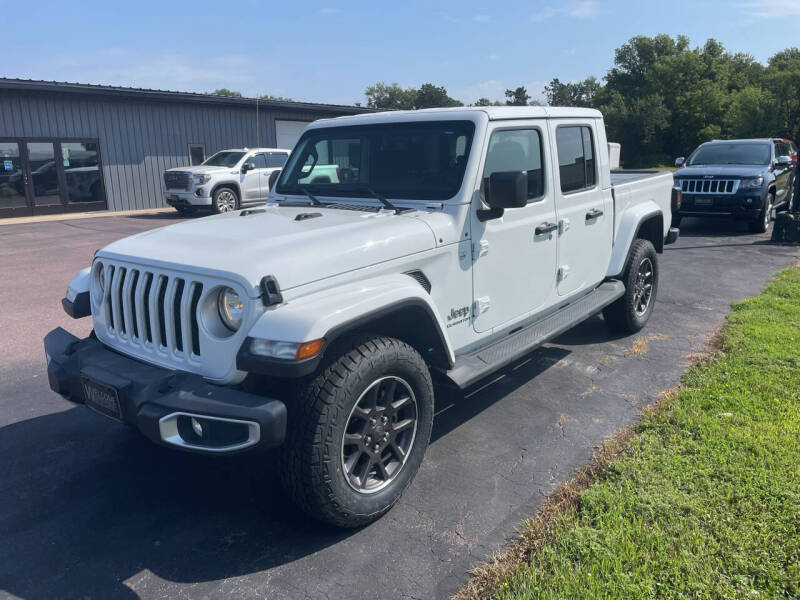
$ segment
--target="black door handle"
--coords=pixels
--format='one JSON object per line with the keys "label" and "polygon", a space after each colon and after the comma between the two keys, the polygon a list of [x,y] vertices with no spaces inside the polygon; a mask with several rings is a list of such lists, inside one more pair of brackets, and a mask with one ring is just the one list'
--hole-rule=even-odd
{"label": "black door handle", "polygon": [[594,209],[592,209],[586,213],[585,218],[587,221],[593,219],[597,218],[603,215],[604,214],[602,210]]}
{"label": "black door handle", "polygon": [[535,228],[535,235],[541,235],[555,231],[559,226],[555,223],[545,222]]}

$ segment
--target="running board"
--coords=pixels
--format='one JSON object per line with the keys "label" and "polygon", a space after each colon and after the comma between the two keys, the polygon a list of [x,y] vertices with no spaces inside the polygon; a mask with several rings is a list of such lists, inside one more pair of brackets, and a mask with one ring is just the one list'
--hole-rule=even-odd
{"label": "running board", "polygon": [[588,294],[564,306],[553,313],[488,346],[469,354],[457,357],[453,368],[445,373],[447,377],[460,388],[466,388],[480,379],[509,364],[592,316],[622,296],[626,290],[622,282],[614,280],[605,282]]}

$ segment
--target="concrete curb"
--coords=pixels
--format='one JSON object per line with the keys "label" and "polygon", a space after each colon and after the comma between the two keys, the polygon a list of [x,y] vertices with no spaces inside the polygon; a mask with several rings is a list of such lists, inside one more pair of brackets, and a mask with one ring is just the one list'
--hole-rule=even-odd
{"label": "concrete curb", "polygon": [[103,211],[79,213],[64,213],[49,215],[45,215],[0,219],[0,226],[22,224],[83,219],[137,215],[156,214],[160,213],[173,212],[177,215],[175,209],[167,207],[167,208],[135,210],[110,212],[112,211]]}

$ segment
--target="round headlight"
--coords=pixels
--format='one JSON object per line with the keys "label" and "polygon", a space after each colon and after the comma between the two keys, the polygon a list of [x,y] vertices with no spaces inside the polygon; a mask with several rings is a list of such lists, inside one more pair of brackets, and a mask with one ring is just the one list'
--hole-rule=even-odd
{"label": "round headlight", "polygon": [[97,304],[101,303],[104,296],[105,284],[105,265],[100,262],[95,262],[93,269],[93,281],[91,286],[92,296]]}
{"label": "round headlight", "polygon": [[239,295],[232,289],[227,287],[221,289],[218,296],[218,311],[223,324],[231,330],[234,331],[238,330],[242,322],[244,314],[244,304]]}

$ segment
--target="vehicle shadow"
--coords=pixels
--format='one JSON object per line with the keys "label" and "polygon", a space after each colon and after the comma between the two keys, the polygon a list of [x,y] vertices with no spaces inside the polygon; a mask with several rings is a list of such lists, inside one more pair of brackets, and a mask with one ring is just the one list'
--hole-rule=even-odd
{"label": "vehicle shadow", "polygon": [[681,222],[680,229],[680,238],[695,237],[739,237],[743,235],[758,236],[766,236],[769,234],[754,234],[749,230],[747,222],[730,218],[709,218],[705,219],[689,217],[684,217]]}
{"label": "vehicle shadow", "polygon": [[[61,412],[28,419],[0,428],[0,586],[0,590],[27,599],[48,599],[56,597],[139,598],[137,582],[154,580],[138,574],[148,571],[168,584],[209,585],[209,597],[218,593],[218,581],[277,568],[335,545],[360,532],[327,527],[304,516],[279,490],[275,452],[228,457],[213,457],[181,453],[153,445],[135,431],[111,422],[79,406]],[[432,444],[570,354],[570,350],[544,346],[465,392],[436,384],[437,410],[432,437]],[[30,395],[32,399],[51,392],[39,386]]]}

